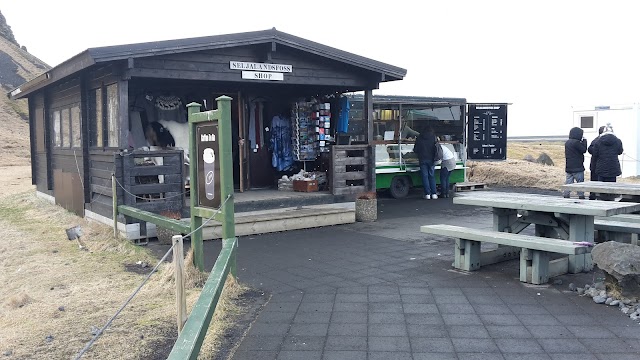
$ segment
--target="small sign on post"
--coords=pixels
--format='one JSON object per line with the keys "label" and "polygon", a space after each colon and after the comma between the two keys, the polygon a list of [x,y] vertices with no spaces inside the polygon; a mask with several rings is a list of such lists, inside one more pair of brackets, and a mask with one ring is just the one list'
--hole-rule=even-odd
{"label": "small sign on post", "polygon": [[221,205],[220,178],[220,163],[218,135],[218,124],[216,120],[215,122],[211,123],[198,124],[196,128],[197,154],[198,168],[198,206],[210,208],[217,208]]}

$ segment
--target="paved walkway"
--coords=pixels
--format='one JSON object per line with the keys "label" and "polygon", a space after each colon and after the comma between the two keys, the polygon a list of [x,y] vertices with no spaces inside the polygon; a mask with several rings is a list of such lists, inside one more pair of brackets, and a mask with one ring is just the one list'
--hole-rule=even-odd
{"label": "paved walkway", "polygon": [[[241,282],[269,291],[273,295],[238,347],[233,359],[286,359],[423,360],[472,359],[541,360],[640,359],[640,326],[615,309],[596,304],[567,290],[568,282],[574,282],[580,286],[593,281],[594,273],[563,277],[564,286],[526,286],[518,281],[517,261],[493,265],[470,275],[452,270],[453,245],[450,239],[425,236],[419,232],[419,225],[431,223],[463,224],[467,226],[490,227],[491,215],[488,210],[453,205],[450,198],[428,201],[416,198],[399,201],[384,199],[379,201],[380,218],[378,223],[349,225],[244,238],[240,239],[238,271]],[[208,258],[215,258],[216,244],[205,243]]]}

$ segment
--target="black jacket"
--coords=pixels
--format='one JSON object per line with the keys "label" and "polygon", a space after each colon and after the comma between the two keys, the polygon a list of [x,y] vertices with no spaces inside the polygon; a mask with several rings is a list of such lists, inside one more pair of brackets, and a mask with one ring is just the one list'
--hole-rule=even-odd
{"label": "black jacket", "polygon": [[600,135],[593,140],[592,141],[588,148],[588,152],[593,156],[591,156],[590,165],[590,172],[593,174],[597,174],[596,169],[596,162],[597,158],[593,155],[594,147],[596,143],[600,138]]}
{"label": "black jacket", "polygon": [[434,149],[436,141],[435,135],[431,132],[424,131],[420,134],[415,143],[414,148],[414,152],[417,156],[420,162],[428,161],[429,162],[433,162],[434,158]]}
{"label": "black jacket", "polygon": [[615,177],[622,174],[618,156],[624,152],[621,140],[611,133],[606,133],[601,135],[598,141],[593,146],[593,154],[596,158],[596,172],[599,177]]}
{"label": "black jacket", "polygon": [[581,128],[575,127],[570,130],[569,139],[565,144],[565,154],[566,162],[565,171],[568,173],[575,173],[584,171],[584,154],[587,150],[587,140],[582,138],[584,132]]}

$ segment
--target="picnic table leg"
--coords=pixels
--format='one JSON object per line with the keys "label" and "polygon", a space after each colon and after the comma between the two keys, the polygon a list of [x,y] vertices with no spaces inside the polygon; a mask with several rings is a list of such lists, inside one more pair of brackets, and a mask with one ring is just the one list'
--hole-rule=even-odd
{"label": "picnic table leg", "polygon": [[509,209],[501,209],[493,208],[493,230],[501,232],[510,232],[510,228],[517,220],[517,210]]}
{"label": "picnic table leg", "polygon": [[[570,215],[569,220],[569,241],[574,242],[594,242],[594,216],[576,215]],[[576,273],[593,270],[593,265],[591,255],[592,254],[588,253],[587,254],[575,255],[569,255],[569,273]]]}
{"label": "picnic table leg", "polygon": [[481,265],[480,242],[468,240],[460,239],[456,239],[454,259],[454,267],[461,270],[470,271],[478,270]]}
{"label": "picnic table leg", "polygon": [[638,234],[631,234],[631,244],[634,245],[640,245],[639,240]]}

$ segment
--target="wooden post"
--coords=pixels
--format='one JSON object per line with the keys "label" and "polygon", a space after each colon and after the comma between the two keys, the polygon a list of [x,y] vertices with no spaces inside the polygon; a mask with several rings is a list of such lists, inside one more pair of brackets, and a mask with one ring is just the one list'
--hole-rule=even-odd
{"label": "wooden post", "polygon": [[[235,238],[234,203],[233,198],[225,202],[228,196],[233,196],[234,188],[233,189],[232,138],[231,113],[231,98],[227,96],[221,96],[216,99],[220,113],[219,126],[219,150],[221,155],[220,164],[221,200],[224,204],[220,207],[223,218],[222,225],[222,238],[225,240]],[[236,272],[236,258],[234,253],[230,261],[231,265],[230,272],[235,278]]]}
{"label": "wooden post", "polygon": [[175,235],[172,237],[173,247],[173,256],[175,276],[176,288],[177,323],[179,335],[183,327],[187,319],[186,298],[184,280],[184,265],[183,242],[183,237],[180,235]]}
{"label": "wooden post", "polygon": [[118,214],[117,205],[118,207],[117,200],[117,187],[116,181],[115,174],[112,174],[112,208],[113,206],[112,212],[113,220],[114,234],[114,238],[118,239],[117,218]]}
{"label": "wooden post", "polygon": [[367,142],[369,149],[369,156],[368,160],[367,165],[370,171],[369,182],[369,187],[366,191],[376,191],[375,152],[374,135],[373,126],[374,128],[373,119],[373,97],[372,90],[370,89],[364,91],[364,116],[366,120],[367,138]]}
{"label": "wooden post", "polygon": [[[202,225],[202,218],[196,216],[193,210],[197,205],[199,193],[197,176],[198,176],[197,146],[196,131],[195,123],[192,120],[192,115],[199,112],[201,105],[197,103],[191,103],[187,105],[189,118],[189,153],[191,158],[196,160],[190,161],[190,199],[191,235],[191,245],[194,253],[193,260],[194,266],[200,271],[204,271],[203,248],[203,240],[202,229],[198,228]],[[195,231],[195,228],[200,230]]]}
{"label": "wooden post", "polygon": [[243,103],[241,95],[241,92],[238,92],[237,104],[238,106],[238,122],[239,142],[242,138],[243,144],[238,143],[239,163],[239,191],[244,193],[244,171],[245,145],[246,141],[245,137],[244,120],[243,107]]}

